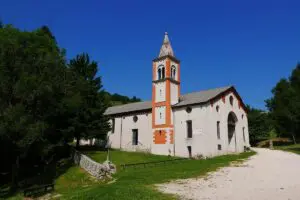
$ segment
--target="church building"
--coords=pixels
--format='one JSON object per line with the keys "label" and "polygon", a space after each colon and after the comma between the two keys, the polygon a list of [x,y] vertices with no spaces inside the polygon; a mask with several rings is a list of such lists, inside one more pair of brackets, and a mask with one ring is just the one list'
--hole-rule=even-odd
{"label": "church building", "polygon": [[127,151],[140,151],[149,152],[155,154],[176,156],[183,157],[210,157],[223,154],[243,152],[246,147],[249,147],[249,139],[247,113],[246,108],[241,98],[233,86],[228,86],[217,88],[186,94],[181,94],[181,84],[180,73],[181,69],[180,60],[175,57],[169,38],[166,32],[164,38],[158,57],[153,60],[152,65],[152,101],[146,101],[110,107],[104,113],[110,117],[112,129],[108,134],[109,142],[111,147]]}

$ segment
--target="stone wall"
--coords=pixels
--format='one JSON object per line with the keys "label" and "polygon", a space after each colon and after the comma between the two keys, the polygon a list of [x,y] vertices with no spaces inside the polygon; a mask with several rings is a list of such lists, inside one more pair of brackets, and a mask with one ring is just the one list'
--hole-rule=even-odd
{"label": "stone wall", "polygon": [[87,156],[74,149],[73,148],[72,156],[73,160],[76,165],[78,165],[86,171],[91,175],[98,179],[111,178],[111,174],[115,173],[116,171],[116,166],[109,162],[106,162],[102,164],[98,163]]}

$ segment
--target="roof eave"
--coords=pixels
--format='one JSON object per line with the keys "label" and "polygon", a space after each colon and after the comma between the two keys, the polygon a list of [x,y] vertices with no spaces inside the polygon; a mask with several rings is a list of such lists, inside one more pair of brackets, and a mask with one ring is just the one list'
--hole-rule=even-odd
{"label": "roof eave", "polygon": [[164,59],[167,58],[168,58],[175,62],[180,63],[180,60],[179,60],[173,56],[169,55],[167,55],[165,56],[158,57],[154,59],[153,58],[153,62],[159,61]]}

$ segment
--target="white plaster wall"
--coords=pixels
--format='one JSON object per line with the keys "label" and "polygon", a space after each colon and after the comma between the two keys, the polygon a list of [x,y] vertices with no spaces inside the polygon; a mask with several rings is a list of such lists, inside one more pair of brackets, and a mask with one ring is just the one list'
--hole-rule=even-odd
{"label": "white plaster wall", "polygon": [[[224,154],[231,153],[228,143],[228,135],[227,124],[228,114],[232,111],[236,114],[238,121],[236,124],[236,134],[237,152],[242,152],[245,146],[249,146],[249,140],[247,116],[243,109],[238,107],[238,102],[236,97],[234,97],[234,102],[232,107],[229,102],[229,98],[230,94],[225,97],[226,99],[225,105],[221,98],[217,101],[213,103],[213,107],[211,107],[211,104],[201,105],[192,106],[192,112],[188,114],[184,108],[176,109],[174,113],[175,137],[175,154],[178,156],[182,156],[187,157],[188,153],[187,146],[191,146],[193,156],[200,154],[208,157]],[[193,126],[193,138],[189,139],[187,137],[186,120],[192,120]],[[217,140],[217,121],[220,121],[220,134],[221,138]],[[245,132],[246,142],[243,141],[243,137],[242,128],[245,127]],[[218,143],[222,145],[222,150],[218,150],[217,147]],[[216,111],[216,106],[219,105],[219,112]],[[241,115],[244,115],[244,118],[242,119]]]}
{"label": "white plaster wall", "polygon": [[[152,133],[152,116],[151,112],[147,113],[144,113],[128,115],[121,117],[119,117],[115,118],[115,132],[113,133],[109,132],[108,134],[109,138],[109,142],[111,143],[112,148],[116,148],[128,151],[146,151],[150,152],[153,138]],[[138,129],[138,145],[132,145],[132,129]],[[137,115],[138,121],[136,122],[133,121],[133,116]],[[121,129],[121,123],[122,125],[122,132]]]}
{"label": "white plaster wall", "polygon": [[171,82],[170,85],[171,90],[170,88],[171,95],[170,95],[171,97],[171,105],[173,105],[177,103],[178,103],[178,85],[175,84]]}
{"label": "white plaster wall", "polygon": [[160,83],[156,83],[154,84],[155,88],[155,93],[156,93],[155,97],[155,101],[158,102],[162,102],[166,100],[166,83],[164,82],[158,82]]}
{"label": "white plaster wall", "polygon": [[155,124],[158,125],[165,124],[166,106],[165,108],[165,106],[161,106],[159,107],[155,107]]}
{"label": "white plaster wall", "polygon": [[[120,137],[121,139],[121,131],[122,117],[117,117],[113,118],[115,119],[115,125],[113,134],[112,131],[108,132],[108,134],[109,142],[112,148],[116,148],[117,149],[121,148],[121,144],[120,141],[121,143]],[[112,120],[110,120],[110,124],[112,125]]]}

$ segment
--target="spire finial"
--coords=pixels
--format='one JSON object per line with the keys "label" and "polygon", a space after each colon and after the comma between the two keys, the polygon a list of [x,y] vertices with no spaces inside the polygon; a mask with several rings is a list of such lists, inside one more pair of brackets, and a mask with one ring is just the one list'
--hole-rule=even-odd
{"label": "spire finial", "polygon": [[161,46],[159,57],[162,57],[167,55],[174,56],[173,50],[172,48],[168,37],[168,33],[166,31],[165,33],[163,43],[162,48]]}

